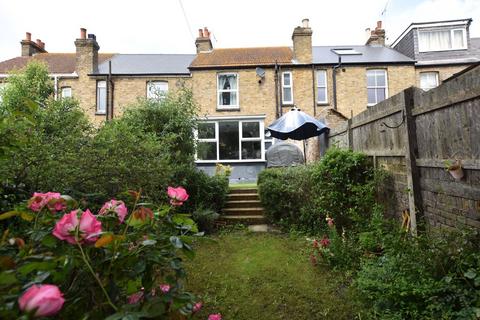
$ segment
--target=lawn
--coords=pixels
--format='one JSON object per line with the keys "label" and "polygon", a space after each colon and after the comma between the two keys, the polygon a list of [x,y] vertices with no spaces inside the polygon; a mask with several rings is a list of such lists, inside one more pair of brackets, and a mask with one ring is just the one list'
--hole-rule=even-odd
{"label": "lawn", "polygon": [[298,320],[307,319],[357,319],[358,310],[353,293],[342,284],[337,274],[318,267],[313,267],[309,261],[309,254],[305,239],[276,234],[256,234],[244,232],[234,232],[215,236],[212,241],[204,240],[196,244],[196,257],[187,264],[188,279],[186,288],[201,296],[205,306],[198,319],[205,319],[209,313],[220,312],[224,319],[246,320],[257,319],[267,320],[292,319]]}

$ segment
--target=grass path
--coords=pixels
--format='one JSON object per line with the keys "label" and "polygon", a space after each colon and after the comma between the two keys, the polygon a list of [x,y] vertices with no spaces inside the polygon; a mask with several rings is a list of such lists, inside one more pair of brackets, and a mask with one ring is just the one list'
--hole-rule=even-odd
{"label": "grass path", "polygon": [[355,319],[357,312],[351,294],[338,282],[335,274],[311,265],[308,258],[309,253],[305,240],[290,238],[284,235],[264,234],[254,234],[243,232],[236,232],[215,236],[212,241],[204,240],[196,245],[197,256],[186,265],[189,277],[187,281],[187,289],[201,296],[205,306],[198,319],[206,319],[209,313],[220,312],[225,320],[249,320],[253,319],[270,320],[287,319],[291,320],[334,319]]}

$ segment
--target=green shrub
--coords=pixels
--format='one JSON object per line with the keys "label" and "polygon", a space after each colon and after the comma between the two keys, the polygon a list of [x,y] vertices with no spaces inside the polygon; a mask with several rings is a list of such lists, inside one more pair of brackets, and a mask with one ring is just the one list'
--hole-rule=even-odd
{"label": "green shrub", "polygon": [[311,165],[288,168],[267,169],[260,173],[258,180],[259,195],[266,212],[267,217],[271,222],[280,224],[288,229],[293,228],[302,230],[311,233],[319,233],[325,230],[325,220],[327,216],[334,218],[337,228],[341,231],[343,227],[352,229],[354,224],[360,224],[369,219],[375,204],[375,174],[367,156],[353,151],[331,148],[321,160]]}
{"label": "green shrub", "polygon": [[384,254],[375,258],[365,259],[358,274],[356,284],[365,299],[367,304],[372,306],[372,313],[380,318],[403,319],[476,319],[480,314],[480,260],[478,236],[470,234],[462,234],[456,233],[448,234],[421,235],[415,238],[404,233],[394,233],[387,236]]}

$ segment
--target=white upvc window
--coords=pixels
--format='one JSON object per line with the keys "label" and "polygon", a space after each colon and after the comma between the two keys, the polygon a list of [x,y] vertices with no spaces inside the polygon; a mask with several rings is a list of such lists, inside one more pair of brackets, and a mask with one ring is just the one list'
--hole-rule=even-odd
{"label": "white upvc window", "polygon": [[197,143],[197,149],[196,158],[198,162],[229,162],[262,161],[265,159],[264,154],[265,149],[264,130],[264,125],[263,120],[243,120],[225,119],[227,120],[205,121],[199,123],[196,133]]}
{"label": "white upvc window", "polygon": [[217,105],[219,109],[239,109],[239,98],[238,73],[221,73],[217,75]]}
{"label": "white upvc window", "polygon": [[327,86],[327,74],[326,70],[317,70],[317,103],[325,104],[328,103]]}
{"label": "white upvc window", "polygon": [[106,112],[107,98],[106,81],[102,80],[101,81],[97,81],[97,85],[96,104],[96,113],[99,114],[105,114]]}
{"label": "white upvc window", "polygon": [[284,72],[282,72],[282,104],[286,105],[291,104],[293,104],[293,81],[292,72],[288,71]]}
{"label": "white upvc window", "polygon": [[442,30],[418,30],[418,37],[419,51],[422,52],[436,51],[455,50],[467,49],[467,34],[465,28],[456,28],[458,29]]}
{"label": "white upvc window", "polygon": [[367,105],[372,106],[388,98],[388,87],[387,74],[387,70],[383,69],[368,69],[367,72]]}
{"label": "white upvc window", "polygon": [[72,97],[72,88],[70,87],[62,87],[61,90],[61,97],[64,98],[68,98]]}
{"label": "white upvc window", "polygon": [[420,88],[424,90],[425,91],[427,91],[436,87],[439,85],[438,72],[421,72],[420,75]]}
{"label": "white upvc window", "polygon": [[168,93],[168,82],[166,81],[148,81],[147,84],[147,99],[151,99],[155,100],[160,101],[164,99]]}

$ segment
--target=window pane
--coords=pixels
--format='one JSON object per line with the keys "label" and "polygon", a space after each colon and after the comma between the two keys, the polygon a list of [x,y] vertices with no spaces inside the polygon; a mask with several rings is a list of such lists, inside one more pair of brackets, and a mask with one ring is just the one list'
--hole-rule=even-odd
{"label": "window pane", "polygon": [[376,89],[377,94],[377,98],[376,103],[380,102],[384,100],[385,100],[385,89],[381,88],[377,88],[379,89]]}
{"label": "window pane", "polygon": [[464,43],[463,30],[454,30],[453,33],[453,47],[456,48],[463,48],[465,47]]}
{"label": "window pane", "polygon": [[259,138],[260,136],[260,126],[259,122],[243,122],[242,125],[242,137],[245,138]]}
{"label": "window pane", "polygon": [[292,100],[291,88],[283,88],[283,101],[286,102],[291,102]]}
{"label": "window pane", "polygon": [[235,121],[230,121],[226,122],[219,122],[219,142],[220,160],[235,160],[239,159],[239,123]]}
{"label": "window pane", "polygon": [[200,160],[217,160],[216,142],[199,142],[197,145],[197,158]]}
{"label": "window pane", "polygon": [[198,126],[198,139],[215,139],[215,123],[199,123]]}
{"label": "window pane", "polygon": [[321,71],[317,71],[317,86],[320,87],[325,87],[326,85],[326,71],[320,70]]}
{"label": "window pane", "polygon": [[218,89],[221,90],[236,90],[238,86],[237,85],[237,75],[233,74],[229,74],[227,75],[218,75]]}
{"label": "window pane", "polygon": [[372,87],[376,86],[375,77],[375,71],[373,70],[367,70],[367,85],[368,87]]}
{"label": "window pane", "polygon": [[386,85],[385,72],[382,70],[378,70],[380,71],[376,71],[376,85],[384,87]]}
{"label": "window pane", "polygon": [[368,100],[368,104],[376,104],[376,99],[375,90],[377,89],[369,89],[371,88],[367,89]]}
{"label": "window pane", "polygon": [[428,90],[438,86],[437,77],[437,73],[435,72],[423,72],[425,73],[420,73],[420,85],[421,89],[426,90]]}
{"label": "window pane", "polygon": [[290,73],[283,73],[284,86],[290,86],[291,84]]}
{"label": "window pane", "polygon": [[72,96],[72,92],[70,87],[65,87],[61,89],[61,94],[62,98],[72,97],[70,96]]}
{"label": "window pane", "polygon": [[265,151],[267,151],[272,145],[272,141],[265,141]]}
{"label": "window pane", "polygon": [[261,159],[261,141],[245,141],[243,142],[242,143],[242,159]]}
{"label": "window pane", "polygon": [[152,99],[160,100],[162,99],[167,95],[168,91],[168,82],[152,81],[154,82],[148,82],[147,87],[147,98]]}
{"label": "window pane", "polygon": [[451,48],[452,46],[449,29],[444,31],[437,31],[419,32],[419,45],[421,51],[440,50],[446,50]]}
{"label": "window pane", "polygon": [[318,97],[317,95],[318,102],[325,102],[327,101],[326,96],[326,88],[318,88]]}
{"label": "window pane", "polygon": [[100,113],[105,113],[106,111],[106,104],[107,100],[106,89],[106,81],[98,81],[97,84],[97,112]]}
{"label": "window pane", "polygon": [[236,106],[237,104],[237,93],[235,92],[221,92],[219,95],[219,105],[226,106]]}

